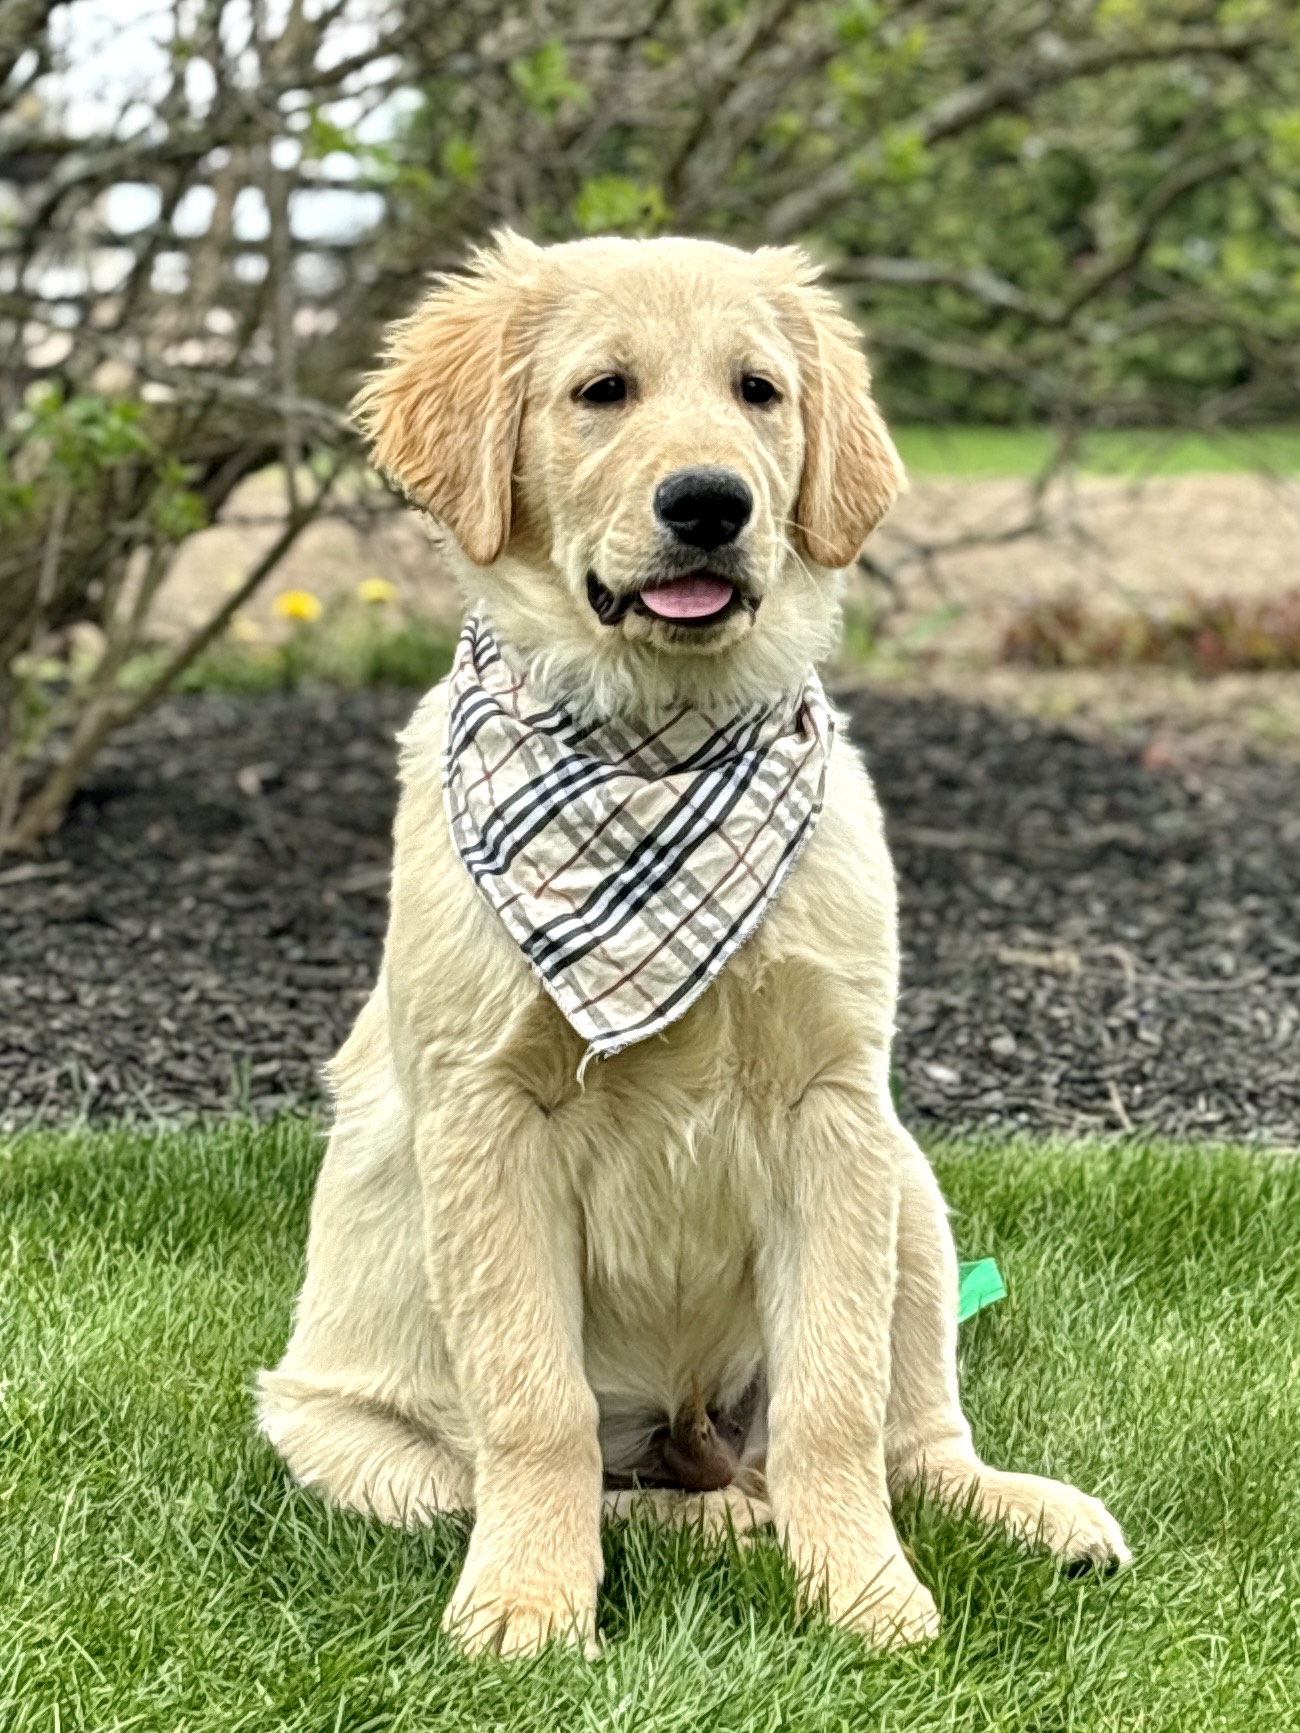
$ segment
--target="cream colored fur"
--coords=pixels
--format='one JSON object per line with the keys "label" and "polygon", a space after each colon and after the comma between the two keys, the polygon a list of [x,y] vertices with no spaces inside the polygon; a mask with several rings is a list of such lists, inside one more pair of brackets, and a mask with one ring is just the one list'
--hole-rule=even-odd
{"label": "cream colored fur", "polygon": [[[298,1478],[338,1504],[402,1524],[472,1504],[477,1521],[445,1623],[467,1647],[526,1653],[553,1636],[594,1644],[601,1508],[741,1528],[771,1516],[810,1592],[824,1594],[831,1616],[879,1641],[918,1640],[936,1629],[935,1605],[898,1546],[888,1500],[916,1478],[1070,1559],[1126,1560],[1121,1531],[1099,1502],[1057,1482],[991,1470],[975,1455],[956,1386],[956,1264],[943,1204],[926,1159],[896,1116],[887,1087],[898,973],[894,879],[870,779],[842,735],[833,749],[821,824],[767,919],[697,1006],[664,1034],[578,1072],[582,1048],[454,854],[439,788],[445,695],[428,695],[403,737],[390,925],[380,981],[331,1069],[336,1115],[312,1210],[307,1274],[285,1358],[261,1379],[260,1424]],[[541,686],[576,709],[648,719],[684,696],[721,710],[791,690],[834,639],[839,576],[902,482],[852,329],[795,251],[741,253],[709,243],[593,241],[543,250],[507,235],[405,322],[358,404],[379,460],[447,530],[463,591]],[[662,552],[650,503],[657,482],[677,467],[726,464],[749,482],[756,506],[738,547],[761,607],[696,637],[636,615],[603,627],[584,593],[589,571],[617,592],[642,582]],[[602,1470],[633,1467],[649,1433],[700,1392],[714,1405],[736,1398],[762,1369],[768,1389],[765,1499],[741,1493],[602,1492]],[[576,394],[614,370],[634,384],[625,404],[592,409]],[[737,390],[747,372],[772,380],[781,400],[755,408]]]}

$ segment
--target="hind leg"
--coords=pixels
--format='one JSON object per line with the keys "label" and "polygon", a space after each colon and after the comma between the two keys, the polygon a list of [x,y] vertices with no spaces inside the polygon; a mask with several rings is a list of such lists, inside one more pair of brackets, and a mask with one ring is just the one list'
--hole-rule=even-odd
{"label": "hind leg", "polygon": [[396,1415],[386,1414],[335,1393],[278,1390],[275,1375],[264,1375],[259,1406],[259,1428],[286,1461],[295,1478],[340,1508],[357,1511],[396,1526],[415,1527],[441,1512],[471,1508],[474,1500],[471,1466],[429,1435]]}
{"label": "hind leg", "polygon": [[937,1183],[921,1151],[900,1127],[897,1132],[902,1170],[898,1239],[898,1269],[891,1334],[891,1372],[886,1441],[890,1488],[896,1494],[919,1480],[946,1502],[964,1505],[1030,1544],[1040,1544],[1070,1565],[1123,1566],[1131,1557],[1118,1523],[1098,1500],[1064,1483],[1033,1475],[998,1471],[978,1458],[960,1403],[957,1382],[957,1330],[958,1268],[944,1204]]}
{"label": "hind leg", "polygon": [[766,1498],[758,1493],[750,1494],[734,1483],[724,1488],[703,1492],[689,1492],[672,1488],[650,1487],[606,1491],[603,1497],[603,1516],[607,1519],[629,1518],[643,1511],[656,1523],[669,1528],[697,1527],[706,1539],[722,1538],[731,1533],[743,1537],[772,1520]]}

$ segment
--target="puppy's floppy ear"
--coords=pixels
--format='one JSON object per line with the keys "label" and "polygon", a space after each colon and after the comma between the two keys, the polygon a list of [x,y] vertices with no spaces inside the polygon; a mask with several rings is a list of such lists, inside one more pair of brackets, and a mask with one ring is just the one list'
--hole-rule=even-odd
{"label": "puppy's floppy ear", "polygon": [[813,284],[807,259],[801,259],[803,282],[782,294],[781,307],[799,360],[805,445],[804,467],[795,512],[796,526],[805,551],[816,565],[834,569],[849,565],[904,484],[903,465],[871,396],[869,372],[857,330],[830,292]]}
{"label": "puppy's floppy ear", "polygon": [[368,378],[353,403],[353,415],[373,446],[373,461],[446,527],[469,559],[479,565],[490,565],[504,549],[510,532],[512,474],[523,404],[531,331],[530,279],[541,249],[505,231],[494,237],[494,244],[473,254],[466,275],[442,277],[415,312],[390,328],[383,366]]}

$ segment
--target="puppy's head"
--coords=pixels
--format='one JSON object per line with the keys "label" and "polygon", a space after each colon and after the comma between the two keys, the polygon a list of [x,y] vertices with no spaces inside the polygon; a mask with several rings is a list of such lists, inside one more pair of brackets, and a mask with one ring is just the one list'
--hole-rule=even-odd
{"label": "puppy's head", "polygon": [[834,640],[840,570],[850,564],[901,485],[901,464],[873,402],[857,334],[799,251],[765,249],[751,255],[711,242],[590,240],[543,249],[505,234],[461,276],[441,280],[417,312],[394,328],[384,367],[366,382],[355,407],[380,465],[451,534],[462,588],[546,684],[579,708],[642,714],[684,698],[744,704],[789,689]]}

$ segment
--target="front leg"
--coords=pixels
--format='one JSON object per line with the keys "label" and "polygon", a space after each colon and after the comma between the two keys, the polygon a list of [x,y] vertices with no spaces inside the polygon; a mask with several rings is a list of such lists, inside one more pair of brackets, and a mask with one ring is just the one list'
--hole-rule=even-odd
{"label": "front leg", "polygon": [[951,1504],[970,1504],[981,1517],[1000,1523],[1026,1542],[1040,1543],[1069,1564],[1109,1567],[1126,1564],[1131,1557],[1118,1524],[1099,1501],[1066,1484],[1038,1476],[994,1470],[978,1457],[959,1401],[957,1374],[958,1266],[945,1207],[933,1171],[913,1139],[896,1123],[893,1131],[900,1176],[897,1273],[891,1344],[891,1380],[887,1426],[887,1460],[891,1488],[895,1494],[919,1480]]}
{"label": "front leg", "polygon": [[934,1602],[905,1559],[890,1517],[884,1450],[897,1213],[897,1183],[892,1142],[884,1133],[877,1089],[869,1079],[814,1083],[793,1110],[784,1182],[760,1249],[756,1275],[766,1338],[770,1394],[767,1475],[772,1515],[801,1578],[813,1593],[824,1592],[831,1617],[884,1645],[922,1640],[938,1630]]}
{"label": "front leg", "polygon": [[582,1352],[581,1250],[577,1215],[547,1141],[545,1117],[526,1096],[503,1097],[499,1088],[491,1095],[464,1088],[455,1106],[421,1131],[418,1147],[425,1193],[431,1297],[443,1323],[454,1376],[472,1435],[476,1518],[464,1567],[444,1617],[444,1626],[466,1650],[530,1654],[554,1637],[594,1651],[596,1593],[602,1570],[600,1542],[601,1472],[596,1403],[584,1375]]}

